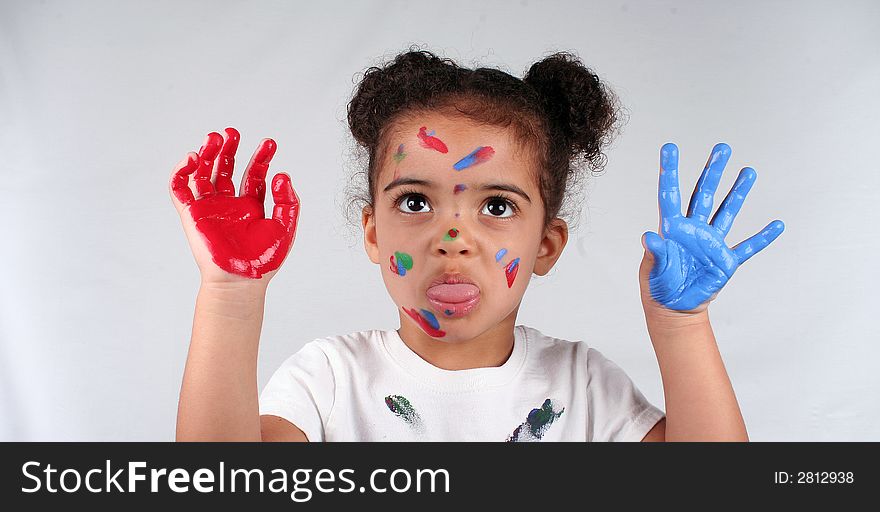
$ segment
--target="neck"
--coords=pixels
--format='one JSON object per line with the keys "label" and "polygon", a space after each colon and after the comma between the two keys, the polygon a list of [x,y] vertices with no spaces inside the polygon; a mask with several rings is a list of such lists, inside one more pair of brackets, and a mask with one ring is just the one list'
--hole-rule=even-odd
{"label": "neck", "polygon": [[447,370],[461,370],[488,367],[497,367],[503,365],[508,359],[513,351],[514,341],[513,331],[518,310],[518,305],[505,319],[475,337],[467,339],[444,338],[436,339],[429,336],[410,319],[403,311],[399,310],[401,327],[397,331],[404,343],[414,352],[426,361],[436,367]]}

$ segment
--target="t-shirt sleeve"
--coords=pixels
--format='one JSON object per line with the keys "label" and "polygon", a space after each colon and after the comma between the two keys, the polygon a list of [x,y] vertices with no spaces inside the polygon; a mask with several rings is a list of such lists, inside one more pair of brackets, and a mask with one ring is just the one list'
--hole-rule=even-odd
{"label": "t-shirt sleeve", "polygon": [[305,433],[309,441],[314,442],[324,441],[325,436],[324,428],[333,406],[335,393],[335,381],[329,359],[317,340],[305,345],[297,352],[284,361],[272,376],[259,397],[259,414],[279,416],[294,424]]}
{"label": "t-shirt sleeve", "polygon": [[591,441],[613,441],[640,442],[656,423],[665,416],[664,412],[650,403],[621,368],[594,348],[589,348],[587,354],[587,362],[589,381],[587,388],[588,426],[587,438]]}

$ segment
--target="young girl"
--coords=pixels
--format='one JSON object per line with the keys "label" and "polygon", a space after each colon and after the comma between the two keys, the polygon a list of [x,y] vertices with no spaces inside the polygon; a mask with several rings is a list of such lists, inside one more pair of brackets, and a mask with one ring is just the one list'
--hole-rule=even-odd
{"label": "young girl", "polygon": [[681,213],[675,144],[663,145],[660,164],[660,228],[641,237],[646,251],[638,274],[647,326],[662,374],[667,414],[650,404],[621,369],[588,344],[557,339],[515,322],[531,274],[546,275],[560,256],[568,238],[567,224],[558,215],[583,162],[597,168],[617,118],[613,94],[575,56],[557,53],[533,65],[522,80],[495,69],[465,69],[425,51],[409,51],[381,67],[368,69],[348,107],[351,133],[369,155],[362,221],[366,254],[378,267],[401,320],[398,330],[372,330],[314,340],[286,360],[258,395],[257,356],[266,287],[293,245],[300,204],[286,173],[272,179],[273,216],[264,219],[265,178],[276,144],[264,138],[245,170],[237,197],[230,177],[240,134],[234,129],[209,134],[199,153],[189,153],[172,174],[170,191],[202,276],[180,399],[177,440],[420,441],[566,441],[747,440],[745,426],[710,326],[707,307],[739,265],[773,241],[784,228],[779,220],[731,250],[723,240],[757,174],[746,167],[710,223],[706,222],[730,148],[717,144],[697,185],[686,217]]}

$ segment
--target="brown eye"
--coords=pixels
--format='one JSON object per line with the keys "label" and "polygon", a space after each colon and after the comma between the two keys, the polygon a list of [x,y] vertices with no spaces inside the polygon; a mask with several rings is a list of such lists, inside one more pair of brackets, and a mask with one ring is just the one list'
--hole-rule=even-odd
{"label": "brown eye", "polygon": [[431,211],[430,205],[425,197],[419,194],[409,194],[401,198],[398,208],[399,210],[406,213],[423,213]]}
{"label": "brown eye", "polygon": [[513,216],[513,207],[508,200],[501,198],[493,198],[488,201],[485,206],[482,213],[499,218],[504,218]]}

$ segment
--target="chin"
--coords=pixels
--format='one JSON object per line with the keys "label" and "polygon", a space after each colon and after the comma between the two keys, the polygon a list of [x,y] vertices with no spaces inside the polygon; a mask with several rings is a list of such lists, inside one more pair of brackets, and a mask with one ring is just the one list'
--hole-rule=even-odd
{"label": "chin", "polygon": [[429,304],[423,304],[413,307],[402,305],[397,306],[405,322],[413,321],[426,334],[434,340],[449,343],[459,343],[469,341],[496,327],[508,319],[511,314],[516,314],[517,304],[509,304],[509,309],[487,308],[489,304],[484,300],[465,311],[459,310],[452,311],[440,306]]}
{"label": "chin", "polygon": [[451,344],[467,342],[478,337],[499,324],[504,318],[498,318],[494,320],[489,320],[478,315],[468,315],[467,317],[452,319],[441,320],[441,327],[445,332],[445,336],[434,339]]}

